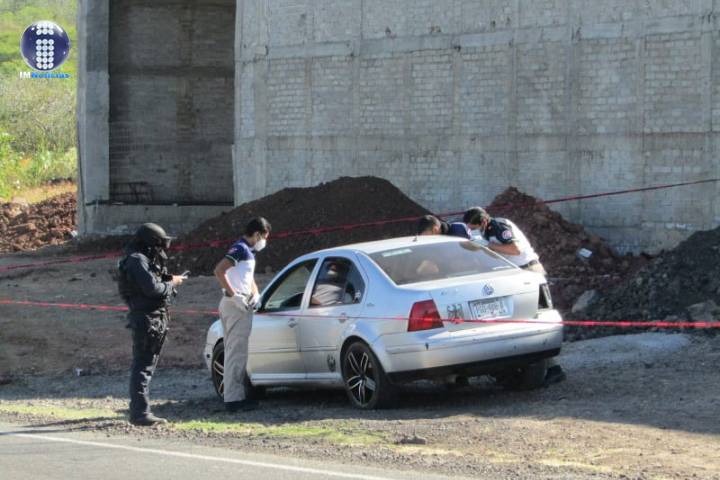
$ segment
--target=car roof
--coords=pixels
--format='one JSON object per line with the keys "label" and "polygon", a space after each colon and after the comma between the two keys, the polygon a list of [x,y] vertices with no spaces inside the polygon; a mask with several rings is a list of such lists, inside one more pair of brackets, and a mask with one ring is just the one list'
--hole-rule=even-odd
{"label": "car roof", "polygon": [[399,248],[421,245],[436,244],[467,241],[467,239],[453,236],[443,235],[425,235],[423,236],[410,236],[387,239],[375,241],[358,243],[340,246],[322,250],[314,253],[328,253],[346,251],[353,251],[368,254]]}

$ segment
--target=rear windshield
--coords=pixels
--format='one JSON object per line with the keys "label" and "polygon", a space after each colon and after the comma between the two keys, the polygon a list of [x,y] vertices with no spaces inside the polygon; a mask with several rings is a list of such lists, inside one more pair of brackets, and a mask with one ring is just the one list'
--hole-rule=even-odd
{"label": "rear windshield", "polygon": [[511,269],[515,268],[499,256],[470,241],[464,242],[451,242],[409,246],[374,253],[369,255],[385,273],[398,285],[403,285],[427,281],[460,277],[496,271]]}

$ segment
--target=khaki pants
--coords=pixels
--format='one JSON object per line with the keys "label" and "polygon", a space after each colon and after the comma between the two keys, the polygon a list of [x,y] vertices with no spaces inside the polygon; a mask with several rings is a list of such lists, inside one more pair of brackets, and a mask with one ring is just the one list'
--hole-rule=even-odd
{"label": "khaki pants", "polygon": [[247,309],[237,305],[231,297],[223,297],[219,306],[219,310],[224,333],[224,403],[244,400],[247,396],[244,386],[248,356],[248,342],[252,327],[253,313],[252,309]]}

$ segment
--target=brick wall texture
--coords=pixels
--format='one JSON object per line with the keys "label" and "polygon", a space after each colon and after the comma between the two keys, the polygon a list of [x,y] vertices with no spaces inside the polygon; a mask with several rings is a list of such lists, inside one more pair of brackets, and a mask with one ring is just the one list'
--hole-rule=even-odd
{"label": "brick wall texture", "polygon": [[[243,29],[236,54],[236,69],[249,70],[237,106],[236,168],[255,172],[235,183],[236,201],[245,201],[287,186],[306,186],[345,175],[380,175],[389,179],[415,200],[436,211],[458,210],[471,205],[486,204],[509,184],[544,198],[688,181],[720,176],[718,113],[720,109],[720,38],[713,0],[334,0],[270,0],[238,2],[238,25]],[[553,208],[608,239],[623,251],[655,250],[673,245],[696,230],[712,228],[720,223],[720,185],[712,184],[563,204]]]}
{"label": "brick wall texture", "polygon": [[232,152],[234,113],[234,76],[235,0],[196,1],[192,0],[160,0],[156,1],[112,0],[110,10],[109,55],[110,91],[110,132],[109,145],[110,167],[110,201],[134,204],[231,204],[233,200]]}
{"label": "brick wall texture", "polygon": [[[544,198],[720,177],[720,38],[717,0],[262,0],[160,1],[118,0],[112,2],[110,56],[111,90],[111,193],[120,199],[133,182],[148,182],[154,201],[204,202],[247,201],[288,186],[305,186],[347,175],[379,175],[389,179],[411,197],[434,211],[456,210],[487,202],[509,185]],[[560,212],[610,240],[619,250],[654,250],[672,246],[695,230],[712,228],[720,224],[720,184],[710,184],[557,205]]]}

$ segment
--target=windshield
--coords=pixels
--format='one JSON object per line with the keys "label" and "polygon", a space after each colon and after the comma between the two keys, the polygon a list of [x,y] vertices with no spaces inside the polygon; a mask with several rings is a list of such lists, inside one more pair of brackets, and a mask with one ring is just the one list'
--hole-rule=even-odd
{"label": "windshield", "polygon": [[501,257],[470,241],[464,242],[451,242],[409,246],[374,253],[369,256],[397,285],[403,285],[433,280],[447,279],[515,268]]}

